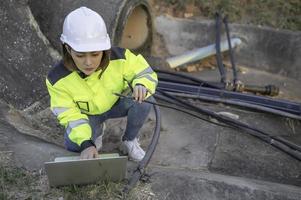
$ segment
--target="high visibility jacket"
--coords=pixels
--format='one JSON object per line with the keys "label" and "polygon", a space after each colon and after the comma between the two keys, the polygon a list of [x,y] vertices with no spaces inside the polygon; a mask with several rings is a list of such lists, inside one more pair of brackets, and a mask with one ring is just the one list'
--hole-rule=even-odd
{"label": "high visibility jacket", "polygon": [[157,76],[145,60],[141,55],[136,56],[127,49],[113,47],[111,50],[111,54],[110,63],[99,79],[100,70],[96,71],[90,75],[85,77],[81,76],[84,73],[76,71],[69,71],[61,62],[51,69],[46,79],[46,83],[50,97],[51,110],[57,117],[61,125],[65,127],[69,139],[80,146],[84,141],[91,141],[92,132],[87,115],[94,115],[101,114],[111,109],[113,105],[117,102],[118,98],[114,93],[121,93],[128,88],[128,81],[133,88],[137,84],[143,84],[149,91],[148,96],[154,93],[157,83]]}

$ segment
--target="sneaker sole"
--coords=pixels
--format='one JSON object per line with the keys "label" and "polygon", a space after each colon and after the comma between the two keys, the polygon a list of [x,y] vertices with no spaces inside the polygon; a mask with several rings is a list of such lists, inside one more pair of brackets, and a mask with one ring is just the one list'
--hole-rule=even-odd
{"label": "sneaker sole", "polygon": [[136,162],[139,162],[145,157],[143,156],[144,157],[140,160],[134,159],[133,158],[129,156],[128,154],[128,150],[127,152],[126,147],[123,146],[125,145],[120,145],[119,149],[124,155],[128,155],[129,160]]}

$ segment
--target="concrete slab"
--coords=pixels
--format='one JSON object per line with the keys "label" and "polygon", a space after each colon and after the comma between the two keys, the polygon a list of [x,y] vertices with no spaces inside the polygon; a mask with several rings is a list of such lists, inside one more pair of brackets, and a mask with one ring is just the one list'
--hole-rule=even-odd
{"label": "concrete slab", "polygon": [[301,188],[299,187],[274,183],[268,182],[223,175],[194,170],[181,170],[166,168],[155,167],[151,169],[153,174],[152,179],[152,190],[159,199],[172,200],[181,200],[185,199],[194,200],[221,200],[219,199],[228,200],[299,200],[301,197]]}
{"label": "concrete slab", "polygon": [[[208,123],[174,111],[161,108],[163,126],[166,130],[162,132],[158,146],[151,162],[152,165],[170,167],[178,169],[206,169],[215,172],[237,176],[290,184],[300,186],[301,175],[300,171],[301,163],[270,145],[263,142],[254,137],[244,133],[240,130],[220,127]],[[290,135],[294,134],[292,129],[288,130],[289,126],[285,121],[281,123],[282,118],[268,114],[247,111],[227,106],[199,103],[197,104],[210,110],[231,112],[240,116],[240,120],[254,126],[262,129],[273,135]],[[299,128],[300,130],[301,123],[297,122]]]}
{"label": "concrete slab", "polygon": [[[195,169],[206,168],[210,162],[213,156],[218,137],[218,131],[211,131],[213,127],[209,124],[200,120],[197,120],[190,116],[179,112],[174,110],[170,110],[165,108],[161,108],[162,120],[162,126],[167,128],[163,131],[162,131],[158,146],[156,150],[155,156],[153,158],[151,163],[166,166]],[[215,128],[218,130],[221,128],[217,127]]]}

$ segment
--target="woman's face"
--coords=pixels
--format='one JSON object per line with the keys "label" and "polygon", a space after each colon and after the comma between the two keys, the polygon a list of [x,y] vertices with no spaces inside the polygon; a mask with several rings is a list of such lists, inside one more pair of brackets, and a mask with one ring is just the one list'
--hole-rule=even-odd
{"label": "woman's face", "polygon": [[103,55],[103,51],[87,52],[77,52],[70,48],[70,52],[69,52],[74,61],[74,62],[79,70],[83,72],[84,74],[89,75],[96,71],[96,70],[100,64]]}

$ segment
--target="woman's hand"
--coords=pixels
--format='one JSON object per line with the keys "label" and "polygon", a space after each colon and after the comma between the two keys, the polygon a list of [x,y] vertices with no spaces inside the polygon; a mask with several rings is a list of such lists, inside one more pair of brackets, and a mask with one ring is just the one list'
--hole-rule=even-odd
{"label": "woman's hand", "polygon": [[147,91],[146,87],[142,86],[144,85],[139,84],[135,85],[135,86],[133,90],[133,95],[136,101],[139,101],[137,102],[142,103],[143,100],[144,102],[146,95],[147,97]]}
{"label": "woman's hand", "polygon": [[91,159],[96,158],[98,157],[98,153],[97,149],[93,146],[91,146],[85,149],[81,152],[80,159]]}

